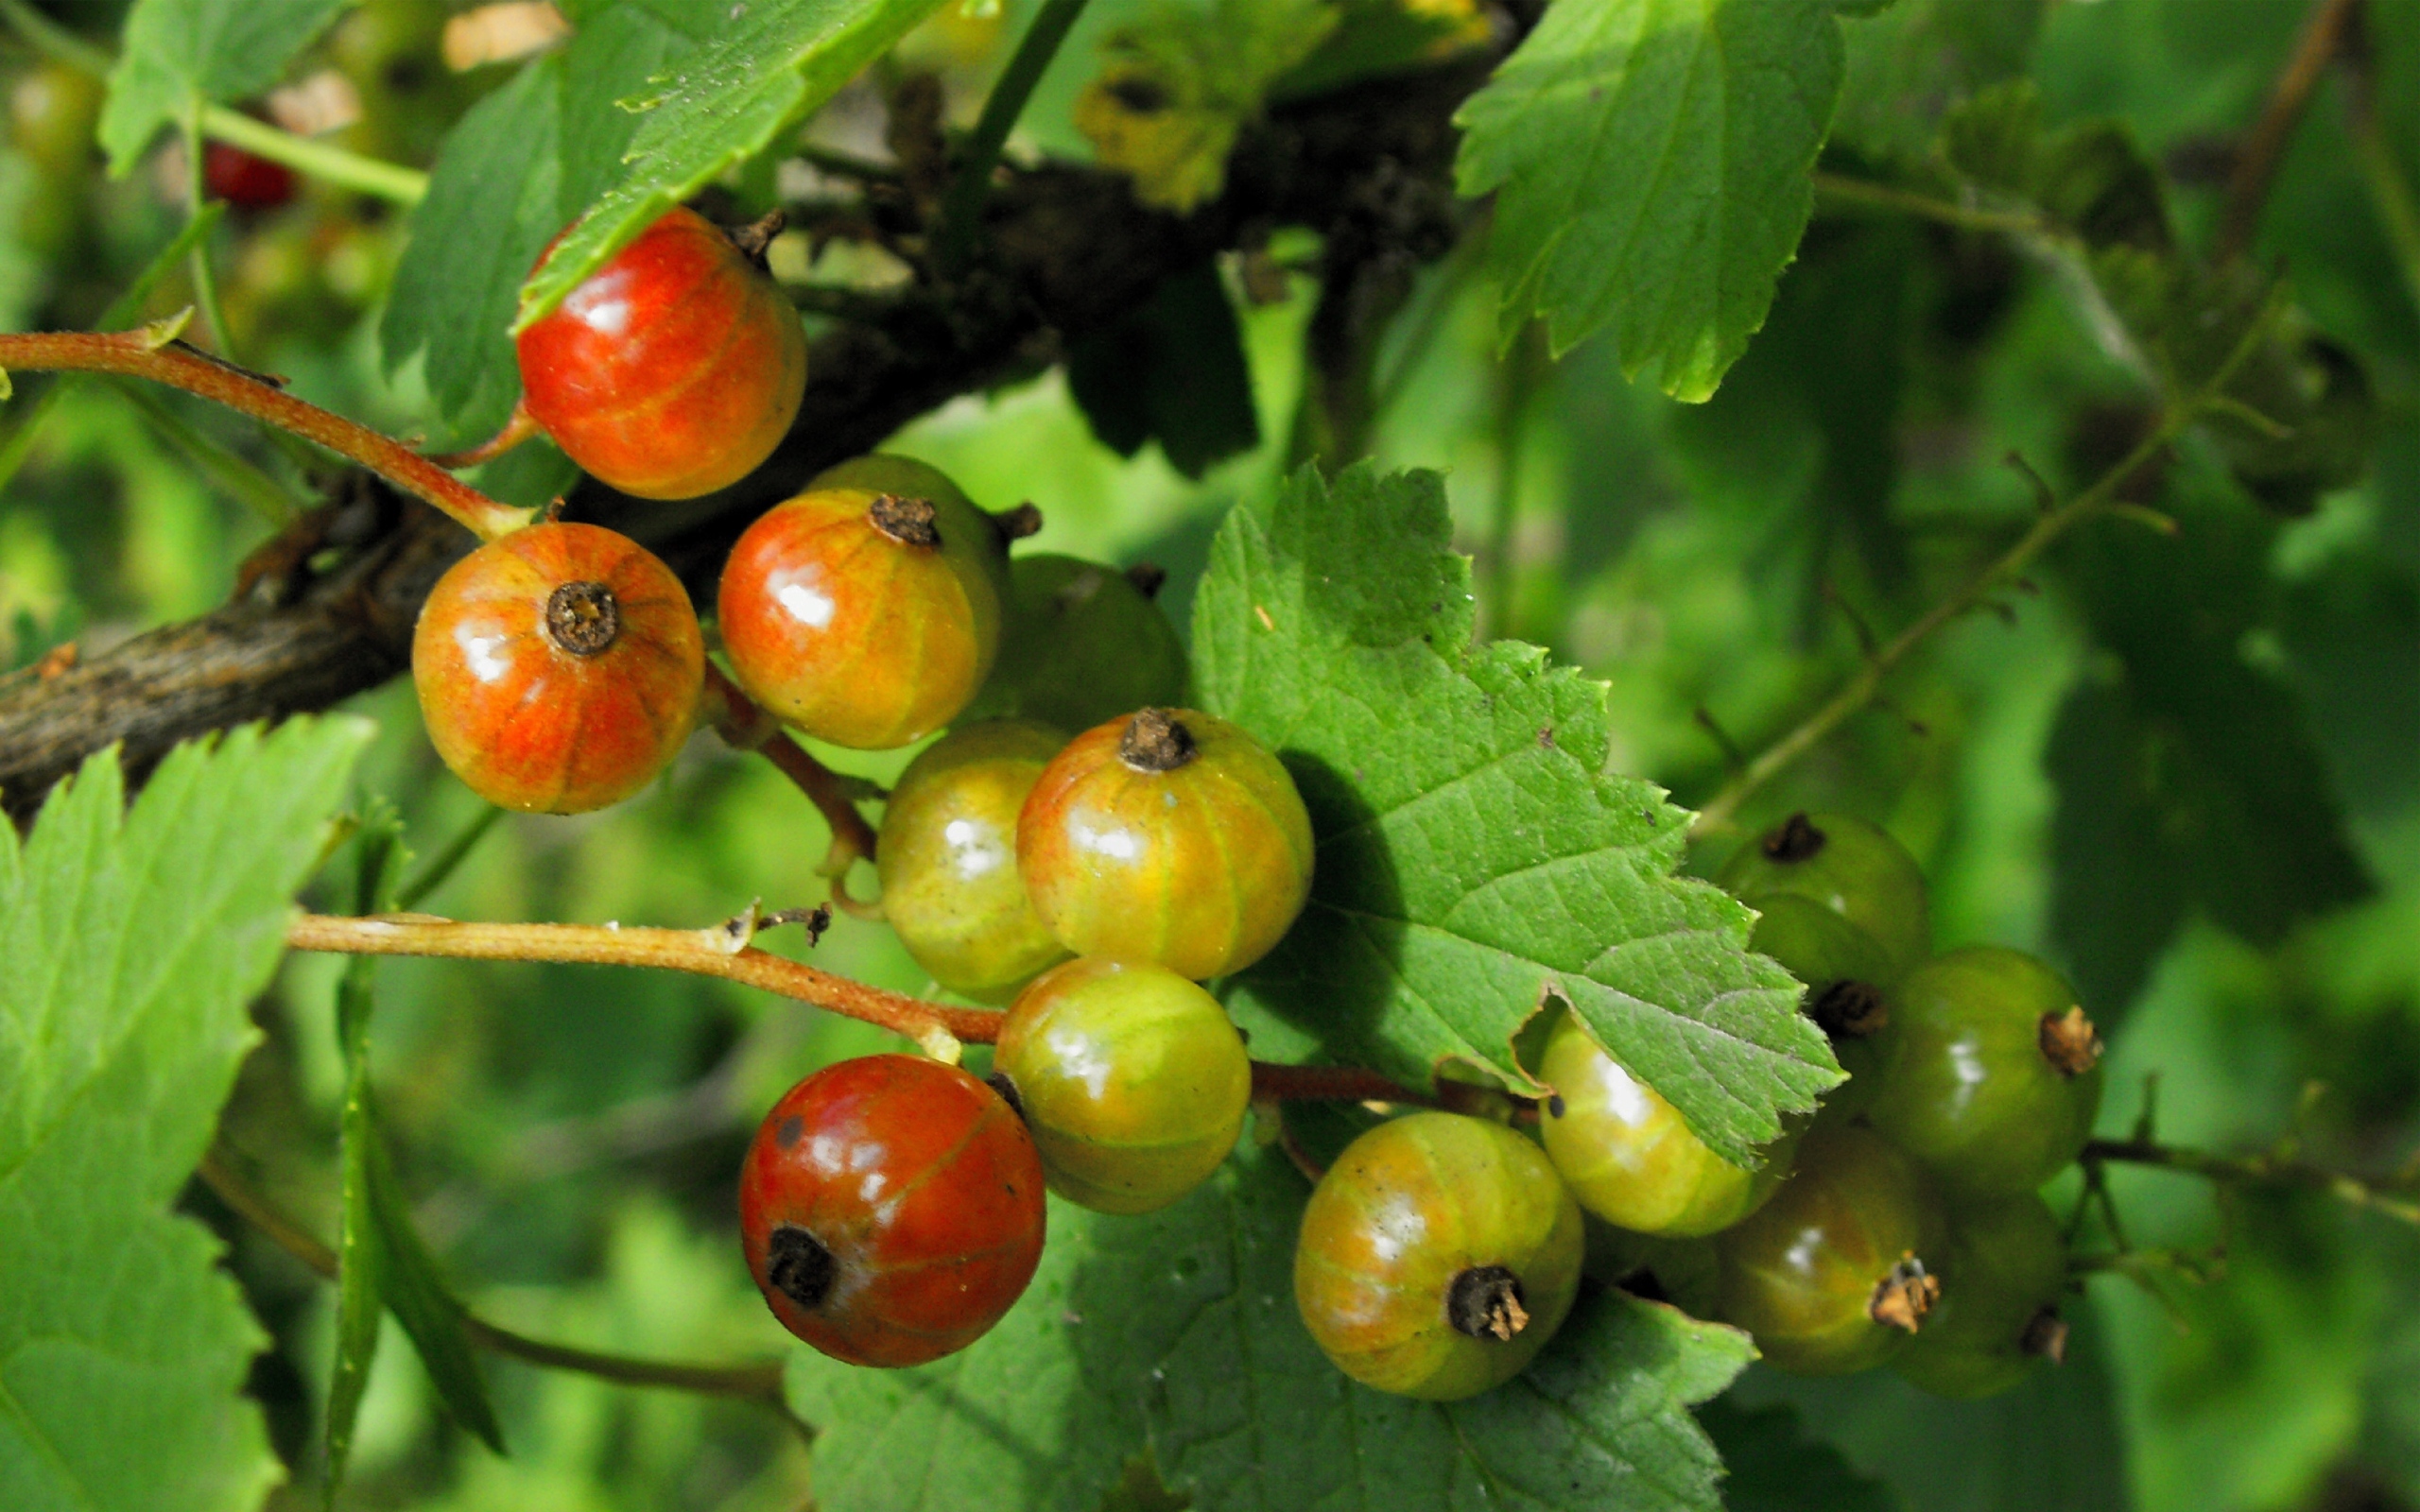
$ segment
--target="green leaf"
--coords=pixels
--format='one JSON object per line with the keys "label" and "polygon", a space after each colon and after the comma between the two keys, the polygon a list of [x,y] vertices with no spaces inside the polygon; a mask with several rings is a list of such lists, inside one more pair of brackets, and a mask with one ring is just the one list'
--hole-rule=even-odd
{"label": "green leaf", "polygon": [[[761,152],[941,5],[943,0],[754,0],[744,7],[711,6],[718,17],[704,46],[666,64],[643,94],[621,103],[638,118],[615,179],[523,288],[515,330],[547,312],[608,258],[666,211],[707,185],[720,172]],[[566,129],[586,113],[565,111]]]}
{"label": "green leaf", "polygon": [[569,45],[527,64],[510,82],[475,106],[449,135],[432,172],[429,194],[413,214],[411,236],[397,268],[381,328],[382,349],[389,370],[420,352],[431,398],[451,427],[439,445],[484,439],[502,424],[521,390],[510,329],[520,286],[547,242],[581,213],[617,174],[636,119],[615,103],[696,45],[693,33],[638,7],[615,6],[582,20]]}
{"label": "green leaf", "polygon": [[290,60],[314,40],[351,0],[136,0],[125,22],[122,53],[109,78],[109,95],[98,129],[113,175],[129,173],[159,128],[182,117],[202,103],[240,101],[260,94],[277,81]]}
{"label": "green leaf", "polygon": [[[326,1494],[331,1503],[341,1480],[361,1397],[376,1348],[382,1313],[391,1311],[409,1337],[450,1416],[498,1453],[504,1452],[502,1436],[465,1326],[465,1311],[444,1283],[417,1232],[380,1131],[367,1046],[377,957],[366,955],[349,961],[337,993],[337,1030],[348,1074],[339,1123],[341,1199],[339,1211],[337,1348],[326,1423]],[[370,805],[360,832],[355,912],[366,915],[394,911],[405,861],[401,819],[391,805],[380,800]]]}
{"label": "green leaf", "polygon": [[0,1503],[17,1512],[252,1508],[279,1475],[257,1406],[240,1394],[251,1357],[265,1342],[231,1279],[216,1267],[216,1241],[169,1207],[205,1150],[240,1061],[255,1037],[247,1007],[276,969],[293,893],[314,866],[350,768],[371,733],[357,719],[293,720],[266,736],[251,727],[169,753],[130,811],[114,750],[99,754],[48,799],[26,843],[0,825]]}
{"label": "green leaf", "polygon": [[1466,132],[1457,168],[1461,194],[1497,193],[1488,258],[1504,293],[1500,320],[1507,339],[1533,316],[1546,317],[1557,353],[1609,325],[1626,375],[1651,372],[1665,392],[1691,402],[1708,398],[1762,321],[1812,209],[1810,171],[1835,106],[1844,68],[1841,25],[1824,0],[1563,0],[1457,117]]}
{"label": "green leaf", "polygon": [[1201,1512],[1384,1504],[1398,1512],[1512,1503],[1536,1508],[1715,1508],[1718,1461],[1685,1407],[1721,1389],[1750,1356],[1743,1336],[1617,1294],[1585,1300],[1530,1373],[1495,1392],[1450,1407],[1386,1397],[1349,1383],[1320,1355],[1293,1313],[1290,1250],[1306,1190],[1298,1174],[1273,1156],[1248,1149],[1194,1194],[1145,1224],[1052,1203],[1051,1239],[1034,1285],[998,1328],[962,1354],[906,1372],[860,1371],[801,1349],[789,1372],[792,1406],[820,1428],[813,1468],[820,1506],[905,1512],[978,1505],[1092,1506],[1103,1500],[1147,1435],[1161,1478]]}
{"label": "green leaf", "polygon": [[1822,1034],[1796,1010],[1796,986],[1776,965],[1744,951],[1749,911],[1717,887],[1676,876],[1689,817],[1651,783],[1605,770],[1612,743],[1603,685],[1548,663],[1542,649],[1506,641],[1473,649],[1468,561],[1451,553],[1443,484],[1429,472],[1381,477],[1364,464],[1328,484],[1305,468],[1270,502],[1238,506],[1220,531],[1192,616],[1196,685],[1204,707],[1241,722],[1284,759],[1308,804],[1318,848],[1309,905],[1278,950],[1241,978],[1236,999],[1313,1037],[1326,1055],[1423,1085],[1449,1058],[1526,1087],[1511,1039],[1549,992],[1568,1002],[1610,1053],[1677,1106],[1703,1140],[1740,1160],[1840,1077]]}
{"label": "green leaf", "polygon": [[1720,1453],[1726,1471],[1723,1501],[1728,1512],[1902,1512],[1904,1503],[1889,1486],[1854,1469],[1832,1444],[1808,1437],[1797,1413],[1786,1404],[1746,1409],[1725,1395],[1709,1402],[1699,1413],[1699,1421]]}
{"label": "green leaf", "polygon": [[1258,445],[1259,431],[1240,328],[1215,264],[1207,262],[1164,280],[1147,303],[1116,322],[1072,344],[1066,370],[1068,387],[1101,443],[1128,457],[1156,437],[1171,465],[1187,477],[1199,478],[1212,464]]}

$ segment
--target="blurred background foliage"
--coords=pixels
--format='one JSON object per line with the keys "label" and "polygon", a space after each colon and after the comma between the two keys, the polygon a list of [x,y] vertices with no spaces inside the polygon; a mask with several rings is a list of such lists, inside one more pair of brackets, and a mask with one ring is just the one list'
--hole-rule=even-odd
{"label": "blurred background foliage", "polygon": [[[1802,805],[1846,808],[1883,821],[1927,862],[1941,939],[2035,949],[2070,970],[2114,1040],[2106,1133],[2125,1130],[2154,1074],[2162,1136],[2221,1148],[2263,1144],[2289,1128],[2326,1159],[2375,1165],[2411,1147],[2420,1116],[2420,283],[2384,231],[2331,79],[2290,141],[2254,248],[2285,268],[2309,318],[2366,365],[2380,414],[2373,467],[2294,519],[2260,508],[2205,445],[2182,444],[2138,493],[2179,524],[2175,540],[2117,518],[2080,530],[2005,607],[1955,624],[1863,714],[1740,816],[1750,830]],[[2036,506],[2014,450],[2063,493],[2089,482],[2141,430],[2145,395],[2061,279],[2000,237],[1824,201],[1764,330],[1710,404],[1686,407],[1624,383],[1604,341],[1550,361],[1534,332],[1500,347],[1477,233],[1421,277],[1376,355],[1372,447],[1383,466],[1443,469],[1490,632],[1540,641],[1610,684],[1622,766],[1696,801],[1857,667],[1861,624],[1894,631],[2004,546]],[[700,1360],[769,1354],[785,1343],[735,1263],[732,1176],[758,1109],[806,1069],[877,1043],[879,1032],[705,980],[542,966],[394,961],[380,968],[376,1055],[394,1149],[425,1233],[475,1307],[507,1326],[598,1349]],[[2213,1198],[2201,1183],[2130,1170],[2112,1180],[2133,1243],[2191,1263],[2097,1280],[2069,1364],[1991,1403],[1938,1403],[1884,1376],[1809,1383],[1754,1370],[1736,1394],[1748,1406],[1782,1400],[1920,1512],[2061,1507],[2163,1512],[2420,1506],[2420,1233],[2312,1196]],[[2207,246],[2229,164],[2308,10],[2305,0],[1906,0],[1850,29],[1850,81],[1825,165],[1869,170],[1921,158],[1947,104],[2003,77],[2033,78],[2048,123],[2114,116],[2168,173],[2182,239]],[[752,1408],[493,1362],[511,1458],[498,1460],[443,1423],[409,1349],[380,1350],[343,1505],[471,1508],[796,1507],[811,1493],[807,1448]],[[34,434],[0,507],[0,620],[8,666],[207,610],[271,524],[105,385],[79,384]],[[1261,444],[1189,479],[1151,445],[1126,459],[1098,441],[1060,374],[941,410],[896,438],[995,509],[1030,497],[1046,512],[1036,548],[1165,565],[1180,627],[1220,511],[1290,465],[1316,249],[1280,238],[1254,277],[1222,268],[1239,311]],[[597,816],[505,819],[424,907],[456,917],[691,923],[816,899],[821,825],[772,772],[700,740],[650,796]],[[413,372],[384,378],[373,332],[404,226],[377,203],[307,183],[290,205],[230,215],[213,242],[239,353],[314,401],[405,435],[429,423]],[[0,326],[87,325],[181,224],[173,164],[106,180],[89,143],[97,91],[10,45],[0,180]],[[228,1114],[229,1142],[285,1207],[329,1233],[340,1064],[330,1014],[337,958],[297,955],[258,1015],[267,1036]],[[366,0],[300,67],[337,69],[365,102],[348,146],[423,164],[451,120],[505,72],[446,66],[440,0]],[[252,1382],[296,1474],[281,1504],[312,1505],[331,1292],[200,1196],[274,1341]],[[401,681],[359,700],[384,731],[363,784],[400,802],[416,850],[434,852],[480,812],[429,751]],[[940,69],[954,116],[969,117],[1031,3],[977,5],[929,23],[889,66]],[[1018,149],[1089,160],[1076,98],[1140,0],[1096,0],[1028,111]],[[2420,6],[2370,7],[2384,139],[2420,173]],[[249,425],[168,395],[170,411],[300,502],[309,480]],[[816,959],[880,985],[928,987],[883,929],[841,919]],[[810,129],[846,143],[880,115],[860,89]],[[83,0],[50,12],[106,41],[120,7]],[[542,498],[562,474],[526,465],[511,490]],[[884,278],[832,251],[818,278]],[[181,273],[156,292],[152,314],[189,302]],[[844,767],[886,779],[902,759],[841,757]],[[1693,863],[1710,872],[1737,838],[1716,837]]]}

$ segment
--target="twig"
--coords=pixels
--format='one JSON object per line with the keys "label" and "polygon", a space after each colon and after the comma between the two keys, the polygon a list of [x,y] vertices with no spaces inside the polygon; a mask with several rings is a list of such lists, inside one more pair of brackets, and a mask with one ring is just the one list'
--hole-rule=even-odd
{"label": "twig", "polygon": [[1046,0],[989,94],[973,133],[965,143],[962,159],[939,209],[938,261],[944,273],[962,267],[979,234],[983,203],[1004,143],[1068,32],[1085,8],[1086,0]]}
{"label": "twig", "polygon": [[2289,1186],[2325,1192],[2354,1208],[2375,1211],[2407,1223],[2420,1225],[2420,1184],[2403,1177],[2369,1177],[2304,1160],[2266,1153],[2229,1157],[2131,1137],[2124,1140],[2096,1140],[2087,1143],[2081,1158],[2089,1169],[2095,1164],[2112,1162],[2143,1165],[2193,1175],[2222,1185]]}
{"label": "twig", "polygon": [[2269,325],[2266,317],[2256,318],[2218,369],[2191,397],[2171,405],[2156,427],[2086,490],[2063,505],[2040,514],[2013,546],[1871,656],[1833,697],[1755,757],[1703,805],[1691,826],[1691,837],[1702,838],[1727,829],[1742,804],[1765,783],[1808,753],[1846,719],[1874,702],[1888,676],[1936,631],[1981,604],[1997,586],[2018,576],[2027,565],[2077,524],[2109,508],[2118,489],[2197,418],[2257,347]]}
{"label": "twig", "polygon": [[[463,1328],[474,1343],[493,1351],[538,1365],[578,1372],[625,1384],[668,1388],[758,1401],[810,1436],[813,1430],[790,1414],[783,1390],[783,1365],[777,1359],[727,1366],[652,1361],[584,1349],[535,1339],[466,1314]],[[331,1283],[338,1278],[338,1260],[333,1248],[288,1219],[213,1152],[205,1154],[195,1174],[225,1205],[304,1267]]]}
{"label": "twig", "polygon": [[353,917],[304,915],[288,927],[286,940],[291,948],[344,954],[597,964],[671,970],[731,980],[883,1027],[915,1040],[942,1058],[955,1059],[955,1041],[988,1043],[995,1040],[1001,1013],[938,1004],[874,988],[745,944],[753,927],[734,929],[731,923],[700,929],[542,923],[461,922],[423,915]]}
{"label": "twig", "polygon": [[533,511],[510,507],[464,485],[408,449],[369,428],[291,396],[255,375],[208,356],[174,339],[174,325],[164,324],[118,333],[44,333],[0,335],[0,370],[84,370],[143,378],[191,392],[285,429],[372,470],[399,489],[423,499],[488,541],[529,523]]}
{"label": "twig", "polygon": [[2030,234],[2040,233],[2049,229],[2039,215],[2031,213],[1986,210],[1940,199],[1893,186],[1820,170],[1812,177],[1818,196],[1835,202],[1896,211],[1966,230]]}
{"label": "twig", "polygon": [[2317,0],[2295,48],[2276,78],[2261,114],[2245,140],[2227,185],[2225,204],[2212,254],[2214,262],[2232,262],[2248,249],[2283,153],[2314,92],[2343,43],[2347,24],[2362,0]]}

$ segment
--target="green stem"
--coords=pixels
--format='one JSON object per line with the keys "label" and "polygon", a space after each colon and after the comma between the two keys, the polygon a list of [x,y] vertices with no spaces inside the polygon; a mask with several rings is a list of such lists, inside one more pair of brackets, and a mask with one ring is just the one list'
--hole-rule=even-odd
{"label": "green stem", "polygon": [[2373,69],[2365,46],[2348,49],[2347,129],[2371,201],[2394,253],[2397,266],[2415,306],[2420,306],[2420,207],[2404,170],[2380,126],[2376,103]]}
{"label": "green stem", "polygon": [[1865,663],[1830,699],[1754,759],[1703,806],[1691,827],[1691,837],[1702,838],[1725,829],[1750,796],[1809,752],[1843,722],[1874,702],[1888,676],[1938,630],[1980,605],[1991,593],[2014,578],[2050,545],[2085,520],[2110,509],[2118,490],[2199,417],[2260,344],[2270,323],[2265,314],[2256,319],[2212,377],[2190,397],[2169,405],[2157,427],[2091,486],[2064,505],[2046,508],[2013,546],[1906,629],[1867,657]]}
{"label": "green stem", "polygon": [[2038,232],[2047,229],[2039,216],[2026,213],[1983,210],[1940,199],[1892,186],[1820,170],[1813,175],[1814,187],[1821,198],[1840,203],[1896,211],[1967,230],[2021,233]]}
{"label": "green stem", "polygon": [[982,207],[1004,144],[1023,110],[1084,7],[1087,0],[1046,0],[987,98],[979,119],[965,146],[965,156],[941,205],[937,255],[941,267],[951,272],[963,266],[979,235]]}
{"label": "green stem", "polygon": [[2404,1222],[2420,1226],[2420,1200],[2414,1200],[2415,1183],[2409,1180],[2369,1178],[2317,1163],[2266,1153],[2232,1157],[2164,1144],[2147,1139],[2132,1138],[2124,1140],[2095,1140],[2086,1144],[2081,1158],[2087,1165],[2108,1162],[2136,1164],[2192,1175],[2219,1184],[2288,1186],[2324,1192],[2353,1207],[2377,1211]]}
{"label": "green stem", "polygon": [[400,889],[395,900],[395,911],[409,912],[450,877],[475,847],[504,816],[506,811],[493,805],[485,805],[482,812],[451,839],[444,848],[431,857]]}
{"label": "green stem", "polygon": [[[189,268],[196,300],[218,354],[233,362],[240,360],[222,305],[207,238],[196,240],[189,252]],[[186,183],[189,215],[198,219],[208,204],[206,153],[198,110],[185,114],[182,127],[187,162]]]}
{"label": "green stem", "polygon": [[0,370],[75,370],[106,372],[147,379],[200,395],[282,428],[373,471],[400,489],[424,500],[488,541],[528,524],[536,511],[510,507],[468,487],[404,446],[369,428],[288,395],[272,384],[147,329],[116,333],[40,333],[0,335]]}
{"label": "green stem", "polygon": [[213,485],[263,518],[271,527],[282,529],[297,513],[296,502],[283,485],[259,467],[194,427],[151,389],[130,381],[115,378],[110,382],[174,449],[182,455]]}

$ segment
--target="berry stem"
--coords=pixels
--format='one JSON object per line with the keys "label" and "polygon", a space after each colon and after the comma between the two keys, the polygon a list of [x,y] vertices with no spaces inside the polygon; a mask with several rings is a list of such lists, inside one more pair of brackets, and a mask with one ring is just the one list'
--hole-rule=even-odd
{"label": "berry stem", "polygon": [[875,859],[877,833],[855,806],[848,782],[789,738],[777,722],[709,660],[706,666],[702,713],[727,744],[738,749],[756,751],[790,779],[819,810],[831,831],[831,841],[818,872],[831,881],[834,902],[856,917],[879,919],[879,904],[856,901],[846,892],[845,876],[855,861]]}
{"label": "berry stem", "polygon": [[965,143],[960,166],[946,190],[939,212],[938,261],[945,272],[962,267],[978,238],[983,203],[1002,148],[1019,115],[1086,4],[1086,0],[1046,0],[991,92],[974,131]]}
{"label": "berry stem", "polygon": [[1702,839],[1729,828],[1742,804],[1767,782],[1802,759],[1848,718],[1876,700],[1886,679],[1934,633],[1984,603],[1993,592],[2019,577],[2026,566],[2078,524],[2116,507],[2118,490],[2206,410],[2220,403],[2222,389],[2269,333],[2271,311],[2256,317],[2212,376],[2190,395],[2167,406],[2159,424],[2100,479],[2064,504],[2047,507],[2008,550],[1888,643],[1867,656],[1861,668],[1825,703],[1760,753],[1702,807],[1691,826],[1691,837]]}
{"label": "berry stem", "polygon": [[531,522],[533,511],[510,507],[464,485],[410,450],[371,429],[286,394],[274,384],[201,352],[175,338],[181,319],[117,333],[43,333],[0,335],[0,370],[92,370],[147,379],[209,399],[284,429],[368,468],[400,489],[431,504],[485,540],[493,540]]}
{"label": "berry stem", "polygon": [[352,918],[305,914],[289,926],[286,941],[294,949],[334,953],[613,965],[680,971],[734,981],[877,1025],[929,1046],[942,1035],[965,1042],[992,1043],[1003,1015],[994,1011],[949,1006],[874,988],[745,944],[753,929],[680,929],[544,923],[460,922],[421,914]]}
{"label": "berry stem", "polygon": [[2406,1223],[2420,1225],[2420,1166],[2382,1177],[2367,1177],[2309,1161],[2269,1153],[2231,1156],[2165,1144],[2136,1136],[2123,1140],[2094,1140],[2086,1144],[2080,1158],[2089,1172],[2103,1163],[2137,1164],[2193,1175],[2221,1185],[2286,1186],[2323,1191],[2352,1207],[2375,1211]]}
{"label": "berry stem", "polygon": [[[623,1384],[661,1387],[758,1401],[804,1433],[812,1432],[789,1412],[782,1388],[784,1366],[778,1359],[727,1366],[654,1361],[589,1350],[531,1338],[467,1314],[463,1317],[464,1330],[475,1343],[494,1352],[539,1365],[586,1374]],[[338,1279],[339,1262],[335,1250],[275,1208],[267,1197],[244,1180],[216,1150],[205,1154],[195,1175],[220,1201],[304,1267],[330,1283]]]}
{"label": "berry stem", "polygon": [[449,470],[458,470],[479,465],[502,455],[542,434],[542,428],[527,409],[525,401],[517,403],[500,430],[492,438],[461,451],[429,455],[426,460],[439,467]]}

